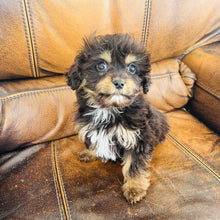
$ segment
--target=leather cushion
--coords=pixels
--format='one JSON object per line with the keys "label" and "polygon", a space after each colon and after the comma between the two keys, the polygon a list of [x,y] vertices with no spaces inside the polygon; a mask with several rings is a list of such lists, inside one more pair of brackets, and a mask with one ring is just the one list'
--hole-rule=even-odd
{"label": "leather cushion", "polygon": [[75,93],[67,86],[63,76],[58,76],[56,77],[51,77],[34,80],[19,80],[0,83],[1,92],[0,107],[1,115],[0,128],[0,152],[13,150],[19,147],[23,147],[56,139],[74,134],[74,125],[73,127],[74,113]]}
{"label": "leather cushion", "polygon": [[151,165],[151,185],[144,200],[132,206],[126,202],[121,191],[123,179],[120,162],[114,163],[103,163],[99,160],[90,163],[80,162],[78,158],[78,153],[85,145],[75,136],[54,141],[45,144],[33,146],[24,150],[0,156],[0,218],[46,218],[57,219],[61,218],[84,219],[186,219],[220,219],[219,211],[220,195],[219,185],[220,177],[219,168],[220,160],[220,148],[219,137],[213,133],[191,115],[183,111],[174,111],[167,114],[171,127],[171,132],[164,143],[156,147]]}
{"label": "leather cushion", "polygon": [[58,73],[65,73],[72,63],[74,58],[82,43],[82,37],[86,36],[93,33],[102,34],[120,32],[133,34],[137,39],[141,40],[148,50],[151,55],[152,62],[158,61],[172,57],[180,56],[185,53],[192,50],[196,47],[220,40],[220,1],[216,0],[204,0],[202,4],[199,0],[175,1],[177,0],[162,1],[158,0],[150,1],[137,0],[135,1],[129,0],[125,2],[121,0],[117,1],[56,1],[50,0],[46,1],[38,0],[27,1],[5,0],[0,1],[0,24],[0,58],[0,79],[7,79],[29,77],[35,77],[35,78]]}
{"label": "leather cushion", "polygon": [[[18,148],[40,143],[72,135],[75,133],[73,121],[76,109],[76,101],[75,92],[70,89],[67,85],[64,76],[60,76],[46,77],[38,79],[4,81],[0,82],[0,111],[1,115],[0,122],[0,152],[10,151]],[[163,111],[167,111],[184,106],[188,101],[194,80],[191,81],[191,84],[185,84],[183,80],[195,75],[188,67],[184,68],[185,70],[180,73],[180,65],[178,61],[174,59],[169,59],[152,65],[152,83],[149,94],[146,96],[151,102],[155,106]],[[184,74],[184,78],[180,77]]]}
{"label": "leather cushion", "polygon": [[220,134],[220,88],[220,45],[220,41],[197,49],[186,56],[183,60],[192,70],[196,71],[197,78],[196,83],[194,89],[194,95],[190,102],[188,106],[189,111],[204,122],[216,132]]}

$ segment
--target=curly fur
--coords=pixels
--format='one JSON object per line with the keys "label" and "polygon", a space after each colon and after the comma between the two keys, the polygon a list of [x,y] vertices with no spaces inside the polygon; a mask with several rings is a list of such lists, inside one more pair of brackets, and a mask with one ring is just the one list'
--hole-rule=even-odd
{"label": "curly fur", "polygon": [[127,34],[114,34],[116,35],[94,36],[84,40],[84,46],[80,53],[76,56],[74,63],[66,75],[68,85],[76,92],[79,106],[75,121],[80,136],[86,144],[87,149],[80,152],[80,159],[86,161],[90,161],[100,157],[103,161],[122,159],[124,180],[125,182],[122,188],[124,195],[129,202],[134,203],[143,198],[149,185],[149,165],[154,147],[164,140],[169,128],[167,121],[164,115],[153,107],[149,103],[143,95],[148,92],[150,83],[150,61],[149,56],[140,43]]}

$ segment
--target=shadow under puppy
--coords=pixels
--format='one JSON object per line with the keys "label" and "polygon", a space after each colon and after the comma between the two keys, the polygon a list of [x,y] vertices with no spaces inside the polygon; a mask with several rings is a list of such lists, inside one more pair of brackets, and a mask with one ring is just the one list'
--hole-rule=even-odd
{"label": "shadow under puppy", "polygon": [[151,106],[144,96],[148,91],[150,83],[150,62],[149,57],[142,45],[127,34],[113,34],[115,35],[95,36],[84,39],[84,46],[80,53],[76,56],[74,63],[66,75],[69,86],[76,91],[78,103],[78,110],[75,121],[79,134],[87,147],[79,154],[80,160],[85,161],[92,161],[100,157],[105,162],[109,160],[114,161],[119,158],[122,160],[124,181],[122,188],[123,194],[130,203],[135,203],[144,197],[150,184],[149,177],[149,165],[154,147],[160,142],[164,140],[169,128],[165,116],[160,112]]}

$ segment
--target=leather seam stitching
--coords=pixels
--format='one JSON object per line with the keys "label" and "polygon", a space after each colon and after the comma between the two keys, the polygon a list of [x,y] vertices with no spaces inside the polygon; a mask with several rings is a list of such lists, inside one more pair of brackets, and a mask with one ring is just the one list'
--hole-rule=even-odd
{"label": "leather seam stitching", "polygon": [[202,83],[197,81],[196,84],[196,85],[205,91],[217,98],[220,99],[220,95],[217,93],[213,91]]}
{"label": "leather seam stitching", "polygon": [[51,144],[51,156],[52,168],[53,172],[54,182],[56,193],[58,205],[59,205],[60,215],[62,219],[71,219],[71,217],[68,203],[64,186],[61,174],[57,152],[57,141],[52,141]]}
{"label": "leather seam stitching", "polygon": [[35,34],[33,26],[33,21],[31,13],[30,4],[27,0],[22,0],[23,12],[23,21],[26,35],[27,45],[28,43],[29,59],[30,63],[33,77],[36,78],[40,77],[38,69],[38,60],[37,49],[36,45]]}
{"label": "leather seam stitching", "polygon": [[29,13],[29,20],[31,35],[32,39],[31,37],[33,48],[33,52],[35,53],[33,53],[35,68],[36,73],[36,77],[40,77],[39,66],[38,54],[37,49],[36,40],[34,27],[33,22],[33,18],[31,12],[30,3],[31,2],[26,0],[27,2],[28,9]]}
{"label": "leather seam stitching", "polygon": [[147,0],[145,0],[144,13],[143,23],[142,27],[141,40],[141,41],[144,46],[145,35],[146,27],[146,23],[147,9]]}
{"label": "leather seam stitching", "polygon": [[219,181],[220,181],[220,175],[216,172],[208,165],[195,153],[189,148],[184,144],[179,141],[175,136],[169,133],[168,135],[167,135],[170,141],[182,151],[186,154],[192,159],[195,161],[206,170]]}
{"label": "leather seam stitching", "polygon": [[147,47],[147,43],[149,34],[150,24],[151,14],[152,4],[152,0],[147,0],[145,1],[144,16],[142,30],[141,41],[143,46]]}
{"label": "leather seam stitching", "polygon": [[42,89],[36,90],[38,91],[28,91],[22,92],[15,94],[10,95],[3,97],[0,98],[0,101],[4,102],[7,101],[15,100],[15,99],[29,96],[38,95],[46,93],[56,92],[59,91],[70,90],[72,89],[67,86],[63,86],[59,88],[45,89],[47,90]]}
{"label": "leather seam stitching", "polygon": [[184,53],[179,56],[178,57],[180,61],[187,55],[193,51],[194,50],[205,45],[205,44],[200,42],[198,43],[197,43],[187,49],[183,52]]}
{"label": "leather seam stitching", "polygon": [[62,220],[63,218],[63,213],[62,208],[60,202],[60,198],[57,185],[58,184],[56,179],[55,170],[55,166],[54,159],[55,161],[54,156],[54,151],[53,140],[51,143],[51,157],[52,169],[53,173],[54,185],[56,193],[57,201],[58,205],[61,218]]}
{"label": "leather seam stitching", "polygon": [[29,31],[30,31],[28,26],[27,17],[26,7],[24,1],[25,0],[21,0],[20,2],[22,13],[23,22],[24,28],[26,39],[27,46],[28,48],[29,62],[32,73],[32,76],[36,78],[35,74],[34,67],[32,59],[32,54],[31,56],[32,52],[33,48],[32,49],[31,44],[30,40],[31,41],[29,37],[30,36]]}
{"label": "leather seam stitching", "polygon": [[153,74],[151,75],[152,81],[154,79],[169,78],[172,76],[177,76],[181,78],[180,74],[178,73],[180,72],[166,72],[168,73]]}

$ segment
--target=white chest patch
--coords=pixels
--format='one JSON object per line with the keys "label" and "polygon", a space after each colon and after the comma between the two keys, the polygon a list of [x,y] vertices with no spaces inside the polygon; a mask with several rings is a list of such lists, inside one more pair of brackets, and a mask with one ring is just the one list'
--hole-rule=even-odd
{"label": "white chest patch", "polygon": [[111,110],[99,108],[98,106],[94,106],[94,110],[90,111],[90,112],[85,114],[85,116],[92,116],[93,121],[93,125],[96,126],[100,124],[106,123],[106,124],[110,122],[113,123],[115,122],[115,116],[116,114],[120,114],[121,113],[120,110],[116,108],[112,108]]}
{"label": "white chest patch", "polygon": [[[93,116],[93,122],[83,126],[79,130],[79,135],[84,142],[86,137],[90,139],[91,147],[96,150],[97,157],[98,157],[105,161],[110,160],[115,161],[119,155],[118,154],[115,142],[113,141],[115,140],[123,147],[128,150],[134,148],[137,143],[137,139],[140,135],[140,130],[134,130],[126,129],[120,124],[109,129],[105,129],[105,124],[110,122],[114,124],[115,120],[115,113],[120,114],[119,110],[114,109],[114,111],[105,109],[97,109],[86,114]],[[99,125],[102,124],[101,128],[97,129],[97,125]]]}

